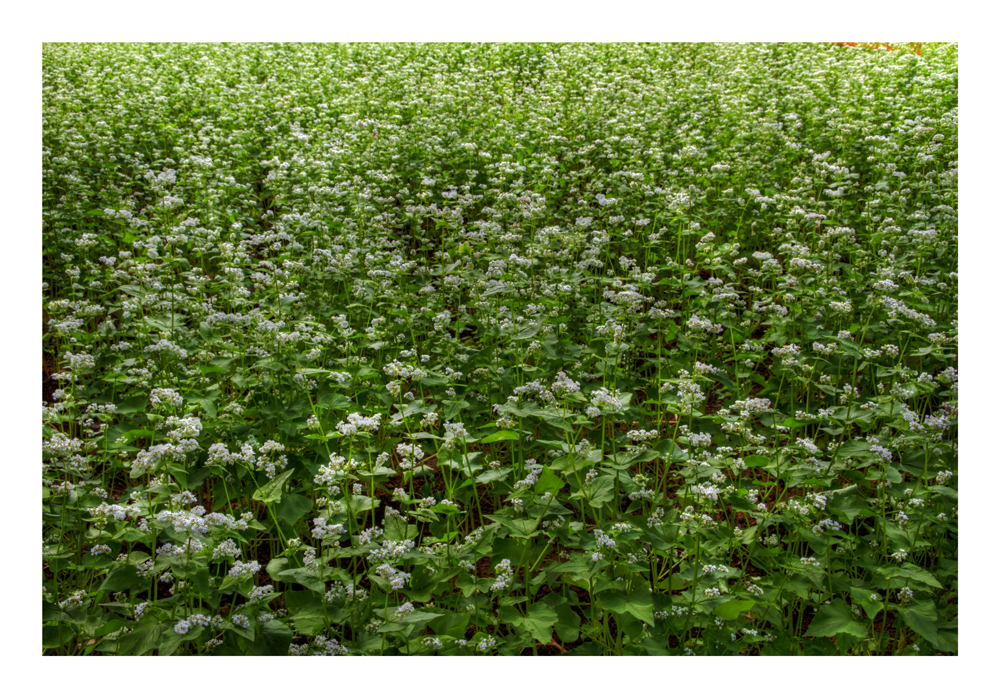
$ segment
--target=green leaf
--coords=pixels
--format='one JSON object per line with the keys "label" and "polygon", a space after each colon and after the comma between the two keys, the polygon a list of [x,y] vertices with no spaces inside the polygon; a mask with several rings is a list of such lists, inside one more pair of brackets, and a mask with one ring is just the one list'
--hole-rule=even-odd
{"label": "green leaf", "polygon": [[565,481],[558,476],[547,466],[543,466],[543,472],[538,478],[534,488],[536,493],[540,493],[549,492],[554,494],[559,492],[565,485]]}
{"label": "green leaf", "polygon": [[651,627],[656,623],[653,613],[653,603],[651,593],[646,589],[637,589],[627,594],[616,591],[605,592],[598,594],[598,598],[603,607],[617,613],[627,613]]}
{"label": "green leaf", "polygon": [[181,646],[184,642],[193,640],[200,636],[204,628],[196,625],[185,634],[181,635],[174,632],[172,628],[165,632],[157,652],[159,656],[169,656],[175,653]]}
{"label": "green leaf", "polygon": [[193,402],[201,406],[209,417],[214,418],[217,416],[217,407],[214,399],[209,397],[200,397],[198,398],[192,398],[191,402]]}
{"label": "green leaf", "polygon": [[434,612],[423,610],[417,610],[406,616],[395,621],[405,625],[408,624],[422,624],[427,623],[443,615],[442,613]]}
{"label": "green leaf", "polygon": [[56,605],[43,600],[43,609],[42,620],[45,622],[61,620],[69,622],[73,621],[72,617],[62,610]]}
{"label": "green leaf", "polygon": [[248,627],[244,628],[227,621],[220,626],[231,631],[240,637],[248,641],[253,642],[255,639],[256,634],[254,626],[252,624]]}
{"label": "green leaf", "polygon": [[446,406],[443,415],[443,419],[446,421],[453,419],[457,415],[461,413],[470,406],[468,402],[464,400],[459,400]]}
{"label": "green leaf", "polygon": [[672,460],[685,460],[689,457],[680,446],[675,443],[670,439],[665,439],[658,442],[652,449],[654,451],[660,454],[660,458],[669,458]]}
{"label": "green leaf", "polygon": [[866,502],[856,495],[857,485],[851,485],[849,487],[833,491],[830,497],[829,504],[832,511],[840,512],[846,518],[847,522],[853,522],[857,516],[869,510]]}
{"label": "green leaf", "polygon": [[318,593],[325,593],[326,589],[325,582],[317,573],[317,571],[310,568],[295,568],[279,571],[271,577],[277,581],[294,582]]}
{"label": "green leaf", "polygon": [[194,489],[207,479],[212,473],[210,468],[206,467],[202,467],[189,473],[187,476],[187,489]]}
{"label": "green leaf", "polygon": [[486,470],[478,475],[475,480],[477,483],[484,484],[498,480],[503,480],[512,472],[512,468],[500,468],[498,469],[494,469]]}
{"label": "green leaf", "polygon": [[446,377],[439,375],[429,374],[417,381],[422,385],[430,387],[436,386],[445,385],[450,381]]}
{"label": "green leaf", "polygon": [[375,509],[379,505],[379,500],[363,495],[349,494],[345,501],[348,511],[352,513],[355,517],[359,516],[364,516],[367,511]]}
{"label": "green leaf", "polygon": [[212,598],[214,590],[210,584],[211,572],[207,565],[199,566],[189,578],[194,589],[203,599],[208,600]]}
{"label": "green leaf", "polygon": [[[585,457],[580,454],[566,454],[555,459],[551,464],[551,468],[555,471],[566,472],[571,474],[586,468],[593,467],[594,461]],[[594,453],[600,454],[599,450]],[[597,459],[600,460],[599,454]]]}
{"label": "green leaf", "polygon": [[625,464],[631,465],[632,464],[642,462],[650,462],[662,457],[662,455],[659,451],[653,450],[643,450],[625,459]]}
{"label": "green leaf", "polygon": [[267,574],[273,578],[279,573],[283,571],[289,567],[290,562],[287,557],[277,557],[271,559],[266,568]]}
{"label": "green leaf", "polygon": [[75,634],[73,629],[64,625],[43,625],[42,644],[42,648],[56,648],[64,646],[72,640]]}
{"label": "green leaf", "polygon": [[154,328],[165,332],[175,330],[184,326],[184,318],[177,314],[167,313],[152,317],[148,316],[145,319],[146,324]]}
{"label": "green leaf", "polygon": [[546,412],[540,415],[545,422],[563,431],[570,432],[574,431],[573,426],[564,418],[558,414],[550,414]]}
{"label": "green leaf", "polygon": [[148,398],[144,396],[135,396],[122,401],[116,405],[116,414],[129,416],[145,408],[148,403]]}
{"label": "green leaf", "polygon": [[579,637],[579,631],[581,623],[581,618],[572,608],[569,604],[566,603],[555,606],[555,609],[558,619],[554,626],[555,631],[562,642],[567,643],[575,642]]}
{"label": "green leaf", "polygon": [[408,525],[406,521],[395,516],[391,517],[387,516],[384,525],[384,534],[385,538],[391,541],[399,541],[416,538],[417,534],[417,527],[412,525]]}
{"label": "green leaf", "polygon": [[900,568],[897,574],[892,576],[899,576],[918,581],[928,585],[939,589],[943,588],[939,581],[928,571],[910,563],[903,563]]}
{"label": "green leaf", "polygon": [[340,432],[332,431],[325,434],[309,434],[304,438],[315,440],[319,440],[326,441],[339,438],[343,436]]}
{"label": "green leaf", "polygon": [[860,439],[856,439],[843,444],[840,448],[838,455],[840,457],[846,457],[850,456],[859,457],[874,457],[871,449],[872,445],[867,441]]}
{"label": "green leaf", "polygon": [[675,524],[660,524],[653,526],[648,526],[647,520],[642,520],[642,517],[635,517],[633,525],[638,527],[641,531],[640,537],[647,540],[653,546],[653,550],[663,552],[671,550],[676,540],[679,529],[679,525]]}
{"label": "green leaf", "polygon": [[159,647],[163,634],[173,627],[170,623],[159,623],[155,617],[149,616],[140,621],[131,633],[125,635],[118,641],[118,654],[139,656]]}
{"label": "green leaf", "polygon": [[517,440],[521,437],[517,432],[509,430],[501,430],[480,440],[480,444],[487,444],[502,441]]}
{"label": "green leaf", "polygon": [[614,498],[614,478],[609,475],[601,475],[594,479],[593,483],[589,487],[589,497],[586,492],[587,488],[586,484],[583,491],[572,494],[571,497],[582,497],[586,499],[593,508],[598,509],[611,502]]}
{"label": "green leaf", "polygon": [[278,502],[282,497],[281,487],[293,474],[293,470],[289,469],[283,472],[254,492],[252,496],[253,499],[268,504]]}
{"label": "green leaf", "polygon": [[490,587],[494,582],[493,578],[488,578],[478,579],[473,577],[462,570],[457,577],[456,585],[466,598],[474,593],[479,592],[484,593],[488,591]]}
{"label": "green leaf", "polygon": [[811,637],[832,637],[839,634],[848,634],[860,638],[866,637],[868,632],[864,625],[856,620],[850,608],[844,600],[839,598],[833,600],[828,604],[821,605],[819,611],[812,621],[808,629],[804,634]]}
{"label": "green leaf", "polygon": [[850,588],[852,602],[863,608],[868,618],[873,619],[885,608],[885,602],[881,600],[876,601],[872,599],[872,591],[855,587]]}
{"label": "green leaf", "polygon": [[310,591],[300,591],[290,590],[285,592],[284,597],[286,608],[290,611],[289,619],[296,631],[304,635],[314,635],[326,626],[327,622],[322,602]]}
{"label": "green leaf", "polygon": [[380,482],[397,474],[394,469],[383,466],[376,466],[373,470],[369,471],[360,470],[356,472],[359,478],[371,486],[376,482]]}
{"label": "green leaf", "polygon": [[112,617],[109,621],[103,624],[93,632],[96,637],[100,637],[116,631],[129,625],[129,621],[120,617]]}
{"label": "green leaf", "polygon": [[517,538],[531,538],[536,531],[537,527],[536,519],[531,518],[515,518],[501,514],[489,514],[485,517],[502,524],[508,531],[511,536]]}
{"label": "green leaf", "polygon": [[100,587],[98,591],[116,592],[120,592],[138,585],[145,581],[138,576],[135,566],[122,566],[111,571]]}
{"label": "green leaf", "polygon": [[532,546],[532,542],[521,537],[512,537],[496,539],[491,550],[493,566],[503,559],[509,559],[513,568],[529,564],[537,557],[537,548]]}
{"label": "green leaf", "polygon": [[943,652],[958,653],[958,635],[957,628],[952,628],[938,627],[937,642],[932,641],[932,645],[938,650]]}
{"label": "green leaf", "polygon": [[736,599],[732,599],[717,606],[712,610],[714,614],[725,620],[734,620],[742,613],[749,611],[757,603],[753,600]]}
{"label": "green leaf", "polygon": [[303,495],[294,493],[283,498],[275,510],[278,517],[290,524],[294,524],[312,510],[313,502]]}
{"label": "green leaf", "polygon": [[901,483],[903,481],[901,473],[895,468],[887,465],[884,469],[885,471],[885,479],[889,482],[895,484]]}
{"label": "green leaf", "polygon": [[559,621],[559,616],[555,609],[543,602],[537,602],[527,606],[527,614],[524,618],[523,625],[536,641],[545,644],[551,642],[553,625]]}
{"label": "green leaf", "polygon": [[286,656],[293,637],[293,631],[282,623],[273,620],[261,626],[252,643],[247,643],[247,653],[254,656]]}
{"label": "green leaf", "polygon": [[540,320],[539,321],[527,326],[526,328],[518,332],[511,337],[512,340],[517,340],[530,338],[536,335],[541,329],[544,321]]}
{"label": "green leaf", "polygon": [[899,610],[900,615],[908,627],[921,635],[933,644],[938,643],[938,614],[933,602],[929,600],[925,600],[911,603]]}
{"label": "green leaf", "polygon": [[464,638],[466,629],[469,625],[471,614],[461,614],[446,610],[443,610],[441,617],[433,619],[429,624],[430,629],[437,635],[447,635],[453,638]]}
{"label": "green leaf", "polygon": [[412,568],[412,575],[408,588],[408,600],[424,604],[430,601],[444,585],[450,590],[452,584],[442,585],[441,582],[454,576],[454,571],[442,570],[431,571],[431,567],[424,565],[417,565]]}

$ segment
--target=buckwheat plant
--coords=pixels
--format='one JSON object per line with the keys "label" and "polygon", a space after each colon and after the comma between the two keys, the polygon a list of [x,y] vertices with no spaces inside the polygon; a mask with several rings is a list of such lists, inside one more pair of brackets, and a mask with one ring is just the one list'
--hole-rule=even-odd
{"label": "buckwheat plant", "polygon": [[940,44],[870,48],[829,44],[52,44],[43,46],[43,652],[79,655],[921,655],[957,653],[958,497],[957,47]]}

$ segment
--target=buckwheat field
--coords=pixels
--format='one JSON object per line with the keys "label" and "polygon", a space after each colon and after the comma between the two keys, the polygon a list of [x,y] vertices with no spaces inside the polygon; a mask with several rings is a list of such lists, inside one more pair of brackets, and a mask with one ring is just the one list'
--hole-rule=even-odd
{"label": "buckwheat field", "polygon": [[46,44],[43,49],[43,199],[42,652],[63,655],[929,655],[958,653],[958,139],[957,46],[871,48],[823,44],[320,44]]}

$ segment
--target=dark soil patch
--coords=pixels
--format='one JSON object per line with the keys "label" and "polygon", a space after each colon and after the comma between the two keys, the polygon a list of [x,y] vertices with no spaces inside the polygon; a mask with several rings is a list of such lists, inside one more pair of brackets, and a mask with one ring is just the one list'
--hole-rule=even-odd
{"label": "dark soil patch", "polygon": [[52,377],[53,374],[61,372],[55,355],[43,353],[42,393],[42,401],[52,404],[54,391],[59,388],[58,381]]}

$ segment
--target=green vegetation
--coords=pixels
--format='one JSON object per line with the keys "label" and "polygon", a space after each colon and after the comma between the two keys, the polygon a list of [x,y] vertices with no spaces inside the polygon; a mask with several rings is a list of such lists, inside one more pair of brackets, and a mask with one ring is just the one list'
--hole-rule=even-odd
{"label": "green vegetation", "polygon": [[957,653],[957,49],[952,45],[885,51],[832,45],[45,45],[43,53],[43,351],[51,375],[43,386],[43,652],[51,654],[336,654],[922,655]]}

